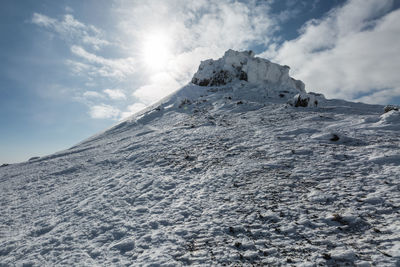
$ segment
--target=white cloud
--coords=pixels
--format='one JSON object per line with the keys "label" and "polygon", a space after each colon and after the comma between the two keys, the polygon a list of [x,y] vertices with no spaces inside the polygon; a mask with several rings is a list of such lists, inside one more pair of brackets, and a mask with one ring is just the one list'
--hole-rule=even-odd
{"label": "white cloud", "polygon": [[83,39],[83,43],[91,45],[97,50],[101,49],[100,48],[100,47],[105,46],[111,44],[106,40],[102,39],[98,37],[90,36],[84,36]]}
{"label": "white cloud", "polygon": [[62,20],[58,20],[39,13],[34,13],[32,19],[32,23],[33,23],[48,29],[57,33],[65,40],[72,42],[84,43],[90,45],[94,49],[98,51],[101,47],[112,44],[103,38],[103,34],[101,30],[92,25],[87,25],[75,19],[72,14],[65,14]]}
{"label": "white cloud", "polygon": [[83,97],[88,98],[104,98],[104,95],[101,94],[95,91],[86,91],[83,93]]}
{"label": "white cloud", "polygon": [[101,105],[95,105],[90,107],[90,109],[89,113],[92,118],[99,119],[117,119],[120,114],[120,110],[112,106],[104,104],[99,104]]}
{"label": "white cloud", "polygon": [[107,94],[111,99],[116,100],[126,99],[126,95],[125,94],[122,90],[118,89],[106,89],[102,91]]}
{"label": "white cloud", "polygon": [[146,108],[146,105],[142,103],[135,103],[133,104],[128,106],[126,111],[121,113],[121,119],[125,119],[134,114]]}
{"label": "white cloud", "polygon": [[158,73],[152,76],[149,83],[141,87],[134,91],[133,96],[137,98],[144,103],[148,104],[152,104],[157,100],[159,100],[164,97],[171,93],[180,87],[180,85],[169,73],[166,72],[162,73]]}
{"label": "white cloud", "polygon": [[87,67],[88,71],[90,68],[90,71],[85,72],[90,76],[94,76],[111,77],[121,79],[127,76],[136,72],[135,64],[135,60],[131,57],[124,58],[118,59],[108,59],[103,57],[87,51],[81,46],[73,45],[71,48],[71,52],[85,61],[85,63],[76,64],[76,63],[69,61],[68,62],[73,65],[74,68],[80,68]]}
{"label": "white cloud", "polygon": [[[250,1],[246,3],[232,0],[215,1],[207,0],[186,1],[172,0],[166,1],[162,0],[146,1],[129,1],[121,0],[116,2],[113,16],[119,18],[119,31],[125,44],[125,51],[132,51],[132,55],[137,61],[136,67],[141,71],[141,83],[133,95],[146,104],[154,102],[190,81],[201,60],[220,57],[229,48],[241,50],[246,49],[252,43],[267,44],[277,28],[274,21],[269,17],[270,9],[270,2]],[[154,59],[143,60],[143,54],[150,54],[145,48],[150,46],[154,47],[152,52],[156,54],[161,51],[170,55],[159,55],[163,62],[155,68],[148,68],[145,63]],[[162,43],[165,47],[160,47],[156,44],[145,43],[156,32],[162,32],[167,38]],[[146,68],[151,70],[146,72]]]}
{"label": "white cloud", "polygon": [[32,19],[32,23],[34,23],[41,26],[48,27],[53,27],[53,26],[56,22],[56,20],[44,15],[38,13],[34,13]]}
{"label": "white cloud", "polygon": [[92,69],[90,65],[80,62],[72,60],[66,60],[66,66],[67,64],[70,68],[73,74],[78,75],[80,75],[84,73],[88,72]]}
{"label": "white cloud", "polygon": [[373,92],[372,94],[355,99],[356,101],[373,104],[387,104],[391,102],[394,96],[400,96],[400,87],[397,88],[385,89]]}
{"label": "white cloud", "polygon": [[[116,28],[107,32],[107,39],[103,31],[91,25],[87,25],[76,19],[71,14],[67,14],[61,19],[52,18],[38,13],[33,14],[32,22],[51,31],[59,34],[61,38],[68,41],[71,53],[75,58],[65,61],[72,73],[88,79],[87,84],[94,86],[103,87],[105,82],[112,80],[114,84],[107,86],[123,86],[128,94],[135,96],[140,103],[150,104],[160,99],[189,82],[201,60],[220,57],[227,49],[232,48],[240,50],[246,49],[252,43],[267,44],[277,28],[274,21],[269,17],[270,9],[270,1],[261,2],[254,0],[245,3],[235,0],[224,0],[215,2],[211,0],[192,0],[188,1],[174,0],[132,1],[124,0],[116,0],[108,15],[116,19]],[[111,99],[127,99],[122,94],[118,95],[104,91]],[[105,54],[100,48],[108,45],[117,53]],[[93,110],[98,111],[105,109],[103,105],[99,105]],[[123,105],[119,101],[116,105]],[[95,101],[93,96],[90,101]],[[87,105],[93,106],[94,102]],[[115,57],[109,55],[120,55]]]}
{"label": "white cloud", "polygon": [[387,103],[392,98],[399,95],[400,79],[398,72],[400,68],[400,55],[398,47],[400,40],[400,9],[387,14],[394,1],[386,0],[379,1],[371,0],[351,0],[341,7],[333,10],[325,17],[320,20],[312,20],[305,24],[298,39],[286,42],[279,48],[270,47],[262,56],[272,57],[274,61],[291,66],[294,77],[304,80],[308,90],[321,92],[332,98],[343,98],[352,100],[356,99],[376,103]]}
{"label": "white cloud", "polygon": [[83,58],[89,62],[92,63],[96,63],[102,65],[110,65],[110,62],[106,59],[100,56],[98,56],[92,53],[88,52],[83,48],[79,46],[75,45],[74,45],[72,46],[71,47],[71,52],[74,54]]}
{"label": "white cloud", "polygon": [[[115,28],[105,34],[101,29],[85,24],[68,14],[61,19],[56,19],[37,13],[33,15],[32,22],[58,34],[69,43],[72,58],[65,61],[72,73],[88,79],[81,84],[87,84],[91,88],[124,88],[124,90],[108,89],[98,93],[98,97],[93,94],[77,93],[90,108],[90,114],[95,118],[117,118],[126,117],[147,105],[153,103],[189,82],[201,60],[220,57],[229,48],[243,50],[255,45],[270,45],[268,50],[263,54],[282,64],[291,66],[295,77],[304,80],[308,90],[321,91],[328,96],[366,101],[388,101],[397,94],[400,87],[400,77],[396,72],[400,67],[400,60],[397,45],[400,41],[399,24],[399,11],[386,14],[394,2],[389,0],[351,0],[344,5],[331,11],[323,19],[310,21],[302,27],[299,38],[285,42],[281,47],[274,43],[277,37],[273,35],[279,30],[279,23],[292,17],[303,8],[300,3],[290,0],[286,2],[292,8],[289,12],[272,15],[270,6],[272,1],[202,0],[162,0],[142,1],[116,0],[109,11],[116,22]],[[133,96],[139,102],[125,108],[128,96]],[[106,51],[99,49],[108,45],[110,50]],[[83,89],[89,92],[93,90]]]}

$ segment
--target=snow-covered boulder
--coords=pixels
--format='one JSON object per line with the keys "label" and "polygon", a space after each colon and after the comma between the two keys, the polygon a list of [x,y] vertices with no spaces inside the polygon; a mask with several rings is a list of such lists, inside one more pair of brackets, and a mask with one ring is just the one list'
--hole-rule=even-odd
{"label": "snow-covered boulder", "polygon": [[395,109],[396,106],[390,106],[395,108],[388,110],[387,111],[386,107],[388,107],[387,105],[385,108],[385,113],[381,114],[376,121],[370,121],[375,123],[371,124],[374,128],[378,128],[388,130],[400,130],[400,110]]}
{"label": "snow-covered boulder", "polygon": [[310,92],[308,93],[301,93],[296,95],[291,99],[287,102],[292,106],[297,107],[315,107],[319,106],[326,100],[323,94],[313,93],[314,92]]}
{"label": "snow-covered boulder", "polygon": [[384,112],[385,113],[386,113],[393,110],[395,111],[399,111],[400,109],[400,107],[399,106],[391,105],[387,105],[386,107],[385,105]]}
{"label": "snow-covered boulder", "polygon": [[233,50],[227,50],[223,57],[217,60],[209,59],[201,62],[198,70],[194,75],[192,79],[192,83],[201,86],[221,86],[236,81],[244,81],[251,85],[269,87],[273,88],[278,87],[279,89],[297,93],[305,93],[305,86],[302,81],[293,79],[289,75],[289,67],[273,63],[266,59],[255,57],[254,53],[251,51],[238,52]]}
{"label": "snow-covered boulder", "polygon": [[400,128],[400,111],[396,110],[392,110],[385,113],[380,116],[380,121],[379,119],[378,124],[383,125],[391,125],[395,126],[395,125]]}

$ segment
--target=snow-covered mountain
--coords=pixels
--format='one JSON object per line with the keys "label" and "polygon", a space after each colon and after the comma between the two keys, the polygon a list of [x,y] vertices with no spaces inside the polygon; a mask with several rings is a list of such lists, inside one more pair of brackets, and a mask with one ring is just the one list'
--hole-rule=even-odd
{"label": "snow-covered mountain", "polygon": [[0,266],[136,266],[223,265],[368,266],[400,266],[400,134],[400,112],[394,107],[385,109],[381,106],[326,99],[320,94],[306,93],[303,83],[289,77],[289,68],[255,57],[252,52],[236,52],[229,49],[221,59],[203,61],[191,83],[152,107],[105,131],[67,150],[19,164],[0,167]]}

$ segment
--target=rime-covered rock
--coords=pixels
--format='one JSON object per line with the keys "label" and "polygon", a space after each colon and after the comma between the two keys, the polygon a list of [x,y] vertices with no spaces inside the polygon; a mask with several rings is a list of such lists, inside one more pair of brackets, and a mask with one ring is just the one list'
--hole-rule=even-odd
{"label": "rime-covered rock", "polygon": [[255,57],[254,53],[251,51],[238,52],[233,50],[227,50],[223,57],[217,60],[209,59],[201,62],[198,70],[194,75],[192,79],[192,83],[201,86],[222,86],[237,81],[247,82],[250,86],[264,86],[271,90],[276,90],[299,93],[305,93],[305,86],[302,81],[293,79],[289,75],[289,67],[273,63],[266,59]]}
{"label": "rime-covered rock", "polygon": [[395,111],[399,111],[400,109],[400,107],[398,106],[392,105],[388,105],[384,107],[384,113],[386,113],[393,110]]}
{"label": "rime-covered rock", "polygon": [[323,94],[320,94],[311,92],[309,93],[301,93],[296,95],[291,99],[287,102],[292,106],[297,107],[315,107],[319,106],[326,100]]}

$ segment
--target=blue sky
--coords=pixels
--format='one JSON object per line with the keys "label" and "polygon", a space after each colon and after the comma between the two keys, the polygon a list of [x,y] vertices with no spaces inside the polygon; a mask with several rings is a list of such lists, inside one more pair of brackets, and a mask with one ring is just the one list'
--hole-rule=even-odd
{"label": "blue sky", "polygon": [[0,163],[12,163],[26,160],[33,156],[41,156],[67,148],[114,124],[186,84],[198,67],[200,60],[221,57],[226,49],[246,50],[251,49],[261,56],[291,67],[291,75],[306,82],[306,90],[324,93],[327,97],[383,104],[400,104],[400,56],[398,52],[400,40],[400,23],[399,0],[367,0],[253,1],[169,0],[139,1],[117,0],[55,1],[51,0],[23,1],[3,0],[0,12],[0,28],[2,36],[0,42]]}

